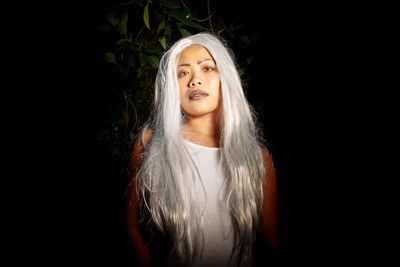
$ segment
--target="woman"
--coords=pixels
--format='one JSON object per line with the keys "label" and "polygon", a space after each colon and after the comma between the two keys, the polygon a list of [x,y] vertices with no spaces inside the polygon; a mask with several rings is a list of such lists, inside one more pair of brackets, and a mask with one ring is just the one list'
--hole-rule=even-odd
{"label": "woman", "polygon": [[161,60],[155,84],[154,110],[150,120],[145,126],[135,145],[131,159],[131,172],[132,180],[131,195],[127,214],[129,230],[133,246],[143,266],[252,266],[252,248],[256,235],[270,247],[276,249],[278,241],[278,216],[276,178],[272,160],[266,148],[261,144],[252,111],[245,97],[238,72],[233,57],[223,41],[209,33],[199,33],[179,40],[164,54]]}

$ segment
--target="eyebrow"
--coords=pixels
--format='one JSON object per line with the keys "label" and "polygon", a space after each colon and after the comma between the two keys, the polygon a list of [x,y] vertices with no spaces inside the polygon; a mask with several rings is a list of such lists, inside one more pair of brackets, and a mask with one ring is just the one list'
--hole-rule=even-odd
{"label": "eyebrow", "polygon": [[[197,62],[198,65],[206,61],[212,61],[212,59],[208,58],[201,60]],[[190,66],[190,64],[188,63],[181,63],[183,64],[179,64],[178,67],[183,66]]]}

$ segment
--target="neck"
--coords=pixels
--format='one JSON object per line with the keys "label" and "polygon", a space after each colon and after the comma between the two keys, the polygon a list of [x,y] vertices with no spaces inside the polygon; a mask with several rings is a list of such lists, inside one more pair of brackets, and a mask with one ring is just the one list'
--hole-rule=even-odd
{"label": "neck", "polygon": [[204,117],[199,118],[191,117],[187,117],[184,125],[183,126],[183,133],[184,137],[196,143],[201,144],[206,146],[217,147],[219,146],[220,131],[219,130],[219,121],[214,116],[210,116]]}
{"label": "neck", "polygon": [[190,131],[197,132],[210,136],[214,136],[219,130],[219,126],[217,121],[212,118],[187,118],[187,119],[184,125],[184,129]]}

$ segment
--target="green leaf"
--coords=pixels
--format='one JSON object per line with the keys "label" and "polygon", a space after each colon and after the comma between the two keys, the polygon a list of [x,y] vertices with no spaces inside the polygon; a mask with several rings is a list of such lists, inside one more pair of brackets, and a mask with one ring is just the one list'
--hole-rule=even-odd
{"label": "green leaf", "polygon": [[192,19],[192,16],[190,10],[187,8],[185,8],[183,12],[183,15],[186,20]]}
{"label": "green leaf", "polygon": [[178,0],[160,0],[160,4],[165,7],[167,7],[173,9],[178,9],[180,8],[180,4]]}
{"label": "green leaf", "polygon": [[203,26],[199,23],[195,22],[190,19],[192,19],[190,15],[188,16],[190,17],[186,17],[185,14],[181,13],[177,11],[171,11],[170,14],[173,17],[184,24],[185,25],[194,28],[203,30],[207,30],[207,28]]}
{"label": "green leaf", "polygon": [[147,56],[147,61],[149,62],[152,67],[157,68],[158,68],[159,64],[159,59],[157,57],[153,56],[149,56],[148,58]]}
{"label": "green leaf", "polygon": [[144,9],[143,18],[145,24],[148,29],[150,29],[149,16],[148,8],[148,4],[147,4]]}
{"label": "green leaf", "polygon": [[129,43],[130,43],[130,40],[125,38],[122,39],[121,39],[117,42],[116,46],[119,47],[123,47]]}
{"label": "green leaf", "polygon": [[122,35],[126,36],[127,34],[127,27],[128,13],[124,13],[122,16],[121,20],[118,26],[118,30]]}
{"label": "green leaf", "polygon": [[250,56],[246,59],[247,64],[250,65],[252,62],[253,58],[254,57]]}
{"label": "green leaf", "polygon": [[177,11],[172,11],[170,12],[171,16],[172,16],[178,20],[184,23],[187,21],[187,20],[183,14],[181,12]]}
{"label": "green leaf", "polygon": [[138,52],[139,50],[137,46],[138,45],[136,45],[132,43],[129,45],[129,49],[133,51],[134,52]]}
{"label": "green leaf", "polygon": [[144,50],[145,53],[151,54],[160,55],[162,52],[158,45],[152,45],[150,46],[145,49]]}
{"label": "green leaf", "polygon": [[159,34],[165,27],[165,20],[162,20],[159,24],[157,30],[157,34]]}
{"label": "green leaf", "polygon": [[106,52],[104,55],[104,60],[109,63],[117,64],[116,62],[116,58],[114,54],[115,53],[110,52]]}
{"label": "green leaf", "polygon": [[203,26],[199,23],[192,21],[188,21],[184,23],[186,25],[190,27],[202,30],[207,30],[207,28]]}
{"label": "green leaf", "polygon": [[240,40],[245,44],[250,46],[252,42],[251,41],[249,37],[244,35],[242,35],[241,37],[240,35]]}
{"label": "green leaf", "polygon": [[168,25],[166,25],[164,32],[164,34],[165,36],[171,33],[172,31],[171,27],[168,23]]}
{"label": "green leaf", "polygon": [[166,49],[167,47],[166,41],[166,37],[164,36],[163,36],[158,39],[163,48]]}
{"label": "green leaf", "polygon": [[109,13],[108,15],[107,13],[107,18],[111,25],[114,26],[118,25],[120,20],[119,21],[119,17],[114,13]]}
{"label": "green leaf", "polygon": [[191,33],[185,29],[183,28],[179,28],[179,32],[181,33],[182,37],[188,36],[192,34]]}

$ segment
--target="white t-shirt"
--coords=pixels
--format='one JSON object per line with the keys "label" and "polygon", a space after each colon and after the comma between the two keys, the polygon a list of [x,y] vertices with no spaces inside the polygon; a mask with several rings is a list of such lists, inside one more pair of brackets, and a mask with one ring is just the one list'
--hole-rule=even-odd
{"label": "white t-shirt", "polygon": [[[184,140],[197,167],[201,178],[201,182],[196,179],[188,178],[192,182],[194,193],[194,200],[199,208],[203,211],[201,220],[204,237],[204,248],[202,257],[196,257],[190,267],[218,267],[233,266],[230,261],[234,240],[234,232],[230,216],[224,199],[224,184],[225,180],[220,160],[220,148],[206,147]],[[176,258],[170,256],[167,266],[182,266]],[[200,239],[194,242],[201,242]]]}

